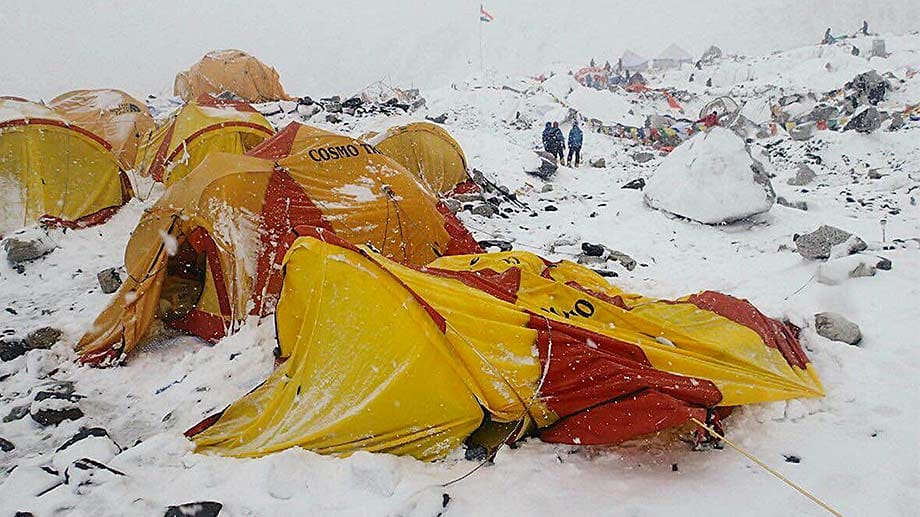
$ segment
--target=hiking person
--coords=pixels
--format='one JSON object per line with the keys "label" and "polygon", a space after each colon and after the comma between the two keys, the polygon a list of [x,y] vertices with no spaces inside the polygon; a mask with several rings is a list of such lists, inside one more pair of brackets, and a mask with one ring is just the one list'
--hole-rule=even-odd
{"label": "hiking person", "polygon": [[551,137],[552,136],[553,147],[560,163],[564,163],[565,141],[565,137],[558,123],[553,121]]}
{"label": "hiking person", "polygon": [[708,128],[714,127],[719,125],[719,121],[718,114],[714,111],[698,121],[704,124]]}
{"label": "hiking person", "polygon": [[544,149],[547,152],[553,155],[555,159],[556,154],[553,136],[553,127],[551,122],[546,122],[544,130],[542,134],[542,138]]}
{"label": "hiking person", "polygon": [[869,27],[868,22],[864,19],[862,27],[860,31],[863,35],[868,36],[869,34]]}
{"label": "hiking person", "polygon": [[575,159],[574,163],[574,167],[578,167],[580,163],[580,152],[583,141],[583,134],[577,120],[575,120],[568,136],[568,143],[569,149],[566,162],[566,166],[572,166],[572,159],[574,154]]}
{"label": "hiking person", "polygon": [[822,44],[832,44],[836,42],[836,39],[832,36],[831,32],[831,28],[827,28],[822,41]]}

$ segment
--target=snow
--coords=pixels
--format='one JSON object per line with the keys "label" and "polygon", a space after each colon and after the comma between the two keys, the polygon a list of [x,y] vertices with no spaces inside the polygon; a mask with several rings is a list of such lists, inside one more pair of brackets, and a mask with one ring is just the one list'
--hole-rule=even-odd
{"label": "snow", "polygon": [[[582,89],[565,73],[586,63],[585,48],[613,55],[630,45],[649,56],[659,52],[663,35],[694,52],[716,42],[729,53],[754,52],[761,56],[721,58],[688,81],[688,70],[652,74],[652,85],[686,89],[694,99],[685,104],[688,113],[726,93],[766,120],[779,92],[825,93],[871,67],[900,77],[888,105],[920,102],[920,77],[907,78],[907,69],[920,69],[920,35],[889,35],[909,29],[920,8],[916,2],[875,3],[844,1],[814,17],[819,2],[782,3],[771,0],[718,9],[713,2],[667,4],[668,15],[650,16],[646,4],[613,8],[593,1],[564,11],[520,9],[519,17],[509,16],[521,1],[496,2],[485,39],[489,69],[503,71],[469,79],[469,41],[455,25],[469,7],[410,4],[363,5],[348,12],[353,33],[341,33],[341,23],[313,23],[305,34],[302,19],[277,6],[224,8],[195,3],[164,5],[136,5],[130,10],[84,9],[62,18],[54,6],[13,5],[1,15],[12,40],[42,41],[25,53],[10,54],[0,90],[41,97],[80,87],[123,87],[140,98],[170,89],[173,74],[211,48],[242,47],[279,69],[285,88],[294,95],[354,92],[387,74],[394,86],[422,86],[428,109],[413,116],[449,114],[447,128],[463,147],[470,165],[511,190],[534,210],[488,219],[462,212],[460,216],[478,238],[504,238],[551,259],[574,258],[582,241],[601,243],[629,254],[640,264],[633,272],[612,264],[617,287],[657,297],[674,297],[708,288],[747,298],[767,314],[801,326],[804,345],[828,393],[827,398],[742,408],[726,422],[727,437],[847,515],[914,515],[920,503],[916,417],[920,409],[915,387],[920,361],[913,323],[920,320],[920,124],[910,121],[902,131],[863,134],[820,131],[808,142],[794,142],[784,134],[751,143],[751,152],[773,175],[777,195],[808,202],[808,212],[777,206],[753,220],[712,227],[669,216],[644,204],[642,192],[619,188],[631,179],[655,177],[682,153],[722,131],[698,135],[672,153],[641,164],[630,158],[637,151],[653,152],[631,141],[585,131],[583,159],[606,158],[606,168],[560,168],[550,184],[523,174],[546,120],[564,120],[570,106],[628,124],[626,101],[637,114],[664,113],[655,99]],[[145,202],[133,200],[104,225],[53,236],[60,248],[18,271],[0,260],[0,329],[20,336],[46,325],[64,331],[50,351],[0,363],[0,418],[30,402],[35,390],[54,380],[73,380],[85,418],[44,429],[29,418],[0,423],[0,434],[17,448],[0,456],[0,516],[28,510],[38,515],[162,515],[167,505],[206,500],[222,501],[226,515],[557,515],[824,515],[824,511],[730,449],[693,452],[673,434],[607,448],[550,445],[534,440],[500,450],[494,461],[461,481],[442,487],[478,467],[455,450],[445,461],[426,464],[407,458],[362,453],[339,459],[295,448],[253,460],[195,454],[181,432],[258,386],[272,370],[275,330],[272,318],[248,320],[237,333],[212,346],[194,338],[165,333],[142,346],[126,365],[100,370],[77,365],[72,347],[113,295],[100,293],[95,273],[122,264],[125,245],[142,212],[162,193],[156,189]],[[65,485],[55,451],[82,427],[101,426],[126,450],[112,457],[104,447],[84,453],[125,474],[76,491]],[[807,46],[767,55],[775,47],[790,48],[816,41],[827,25],[856,28],[863,14],[885,35],[890,59],[855,59],[846,48]],[[831,224],[861,236],[870,247],[861,255],[815,263],[795,254],[792,236]],[[860,325],[864,337],[859,348],[827,340],[815,333],[813,314],[836,311]],[[343,124],[309,123],[356,136],[373,127],[389,127],[384,117],[344,118]],[[893,270],[849,279],[849,267],[890,258]],[[819,177],[807,187],[787,185],[800,163],[808,163]],[[741,142],[734,140],[723,164],[749,162]],[[247,239],[252,225],[229,221],[226,239]],[[334,19],[343,6],[330,4],[313,8],[315,19]],[[702,38],[698,24],[686,22],[705,10],[712,17]],[[155,117],[175,106],[173,99],[153,99]],[[536,70],[557,73],[542,85],[528,78]],[[534,123],[530,130],[509,124],[517,112]],[[106,45],[103,64],[95,33],[121,44]],[[743,202],[731,182],[732,205],[752,206],[753,195]],[[557,37],[544,38],[542,21],[551,20]],[[437,52],[431,42],[439,39],[451,53]],[[394,42],[368,52],[366,42]],[[786,463],[784,455],[800,456],[800,463]]]}
{"label": "snow", "polygon": [[742,140],[729,129],[716,127],[690,139],[679,146],[663,161],[649,180],[645,189],[645,200],[652,207],[708,224],[730,222],[766,212],[772,207],[774,199],[772,188],[767,188],[756,180],[752,165],[753,161]]}

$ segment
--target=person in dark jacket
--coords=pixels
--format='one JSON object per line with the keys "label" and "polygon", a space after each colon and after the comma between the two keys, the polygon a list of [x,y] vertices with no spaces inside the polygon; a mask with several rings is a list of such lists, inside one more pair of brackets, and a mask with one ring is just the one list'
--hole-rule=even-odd
{"label": "person in dark jacket", "polygon": [[553,122],[552,129],[552,138],[555,154],[558,158],[559,163],[564,163],[565,143],[565,137],[557,122]]}
{"label": "person in dark jacket", "polygon": [[546,122],[544,130],[542,134],[542,138],[544,149],[547,152],[551,154],[555,157],[556,153],[554,149],[555,148],[553,138],[553,128],[551,122]]}
{"label": "person in dark jacket", "polygon": [[578,167],[580,163],[580,152],[583,141],[583,134],[578,124],[578,120],[575,120],[568,136],[568,144],[569,148],[566,166],[572,166],[572,160],[574,154],[574,167]]}

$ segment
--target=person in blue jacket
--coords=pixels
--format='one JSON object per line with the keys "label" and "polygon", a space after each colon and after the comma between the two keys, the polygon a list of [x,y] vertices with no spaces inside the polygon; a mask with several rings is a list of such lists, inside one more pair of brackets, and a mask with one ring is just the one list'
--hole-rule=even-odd
{"label": "person in blue jacket", "polygon": [[552,129],[552,136],[555,153],[560,164],[564,164],[565,158],[565,138],[564,134],[559,126],[558,122],[553,122]]}
{"label": "person in blue jacket", "polygon": [[574,154],[574,167],[578,167],[580,163],[580,152],[583,141],[583,134],[578,124],[578,120],[575,120],[568,136],[568,143],[569,149],[567,159],[567,166],[572,166],[572,160]]}
{"label": "person in blue jacket", "polygon": [[547,152],[551,154],[555,157],[556,154],[555,149],[553,135],[553,128],[551,122],[546,122],[545,128],[542,134],[542,138],[544,149]]}

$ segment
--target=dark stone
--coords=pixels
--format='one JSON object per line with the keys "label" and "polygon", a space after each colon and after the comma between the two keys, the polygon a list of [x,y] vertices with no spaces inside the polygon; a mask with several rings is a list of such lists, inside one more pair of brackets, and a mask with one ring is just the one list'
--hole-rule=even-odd
{"label": "dark stone", "polygon": [[325,118],[326,121],[330,123],[337,123],[341,122],[341,118],[337,115],[334,113],[328,113]]}
{"label": "dark stone", "polygon": [[77,434],[76,434],[54,451],[59,452],[66,449],[76,443],[90,437],[104,437],[111,440],[111,438],[105,429],[98,427],[89,428],[81,427]]}
{"label": "dark stone", "polygon": [[854,130],[863,133],[870,133],[880,128],[881,126],[881,117],[879,111],[874,107],[869,107],[853,117],[846,125],[844,130]]}
{"label": "dark stone", "polygon": [[18,511],[14,514],[14,517],[34,517],[34,514],[30,512],[26,512]]}
{"label": "dark stone", "polygon": [[645,180],[642,178],[638,178],[629,182],[620,187],[623,189],[629,189],[642,190],[646,184]]}
{"label": "dark stone", "polygon": [[31,407],[27,404],[20,406],[14,407],[2,420],[3,423],[7,423],[20,420],[29,414],[29,407]]}
{"label": "dark stone", "polygon": [[783,197],[779,196],[776,201],[777,204],[790,208],[806,211],[808,210],[808,206],[806,201],[797,201],[791,202],[787,200]]}
{"label": "dark stone", "polygon": [[50,253],[56,248],[56,244],[46,236],[29,239],[22,239],[14,237],[9,237],[3,241],[3,246],[6,252],[8,262],[14,265],[38,259]]}
{"label": "dark stone", "polygon": [[466,460],[471,461],[478,461],[476,462],[484,461],[488,456],[488,450],[485,446],[478,444],[469,444],[466,448],[464,452],[464,456]]}
{"label": "dark stone", "polygon": [[435,117],[426,116],[425,118],[430,121],[436,123],[441,124],[445,124],[447,120],[448,116],[446,112],[442,114]]}
{"label": "dark stone", "polygon": [[0,360],[5,361],[9,361],[21,356],[27,351],[24,341],[13,338],[4,338],[0,340]]}
{"label": "dark stone", "polygon": [[[108,475],[125,476],[123,473],[91,458],[82,458],[75,461],[66,468],[64,475],[66,484],[73,485],[74,478],[79,479],[76,486],[85,486],[99,484],[92,479],[97,477],[99,473]],[[88,473],[89,475],[82,475]]]}
{"label": "dark stone", "polygon": [[797,464],[801,462],[801,458],[799,456],[793,455],[784,455],[785,461],[789,463],[792,463]]}
{"label": "dark stone", "polygon": [[222,503],[214,501],[203,501],[201,502],[192,502],[168,507],[164,517],[216,517],[220,512],[222,508]]}
{"label": "dark stone", "polygon": [[103,293],[106,294],[111,294],[117,291],[121,285],[122,281],[118,271],[119,268],[111,267],[113,268],[108,268],[97,273],[97,280]]}
{"label": "dark stone", "polygon": [[39,391],[34,395],[33,400],[37,402],[49,398],[58,398],[70,400],[76,400],[81,397],[74,395],[75,389],[73,382],[69,381],[55,381],[55,382],[39,386]]}
{"label": "dark stone", "polygon": [[66,420],[78,420],[85,415],[78,406],[73,405],[60,409],[40,409],[33,411],[30,410],[30,415],[33,420],[43,426],[55,426]]}
{"label": "dark stone", "polygon": [[1,437],[0,438],[0,451],[7,452],[11,451],[15,449],[15,445],[11,442]]}
{"label": "dark stone", "polygon": [[545,208],[544,206],[544,210],[550,212],[558,211],[558,209],[556,206],[552,205],[547,205]]}
{"label": "dark stone", "polygon": [[887,270],[885,271],[891,270],[892,266],[892,261],[889,259],[882,257],[876,265],[876,268],[880,270]]}
{"label": "dark stone", "polygon": [[47,349],[54,345],[58,340],[62,333],[61,331],[52,327],[44,327],[33,331],[28,334],[25,340],[25,344],[28,349]]}
{"label": "dark stone", "polygon": [[599,257],[603,255],[606,249],[603,245],[589,243],[584,241],[581,245],[582,250],[585,255]]}
{"label": "dark stone", "polygon": [[[848,241],[852,236],[852,234],[836,227],[823,225],[811,233],[799,236],[794,239],[796,246],[796,251],[805,258],[812,259],[825,259],[830,257],[831,250],[833,247]],[[865,250],[869,246],[861,239],[857,236],[853,241],[848,252],[851,254]]]}
{"label": "dark stone", "polygon": [[679,470],[678,464],[677,463],[673,463],[671,466],[672,473],[673,472],[678,472]]}
{"label": "dark stone", "polygon": [[633,160],[639,163],[645,163],[655,158],[655,154],[647,152],[638,152],[631,155]]}
{"label": "dark stone", "polygon": [[358,97],[353,97],[341,103],[344,108],[349,108],[354,109],[359,107],[363,104],[363,100]]}
{"label": "dark stone", "polygon": [[507,241],[501,240],[483,240],[478,242],[479,246],[485,249],[492,247],[497,247],[503,252],[511,251],[513,248],[512,243]]}

